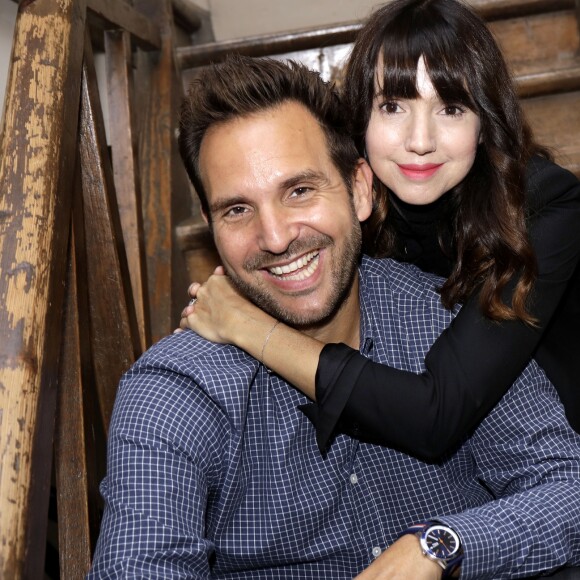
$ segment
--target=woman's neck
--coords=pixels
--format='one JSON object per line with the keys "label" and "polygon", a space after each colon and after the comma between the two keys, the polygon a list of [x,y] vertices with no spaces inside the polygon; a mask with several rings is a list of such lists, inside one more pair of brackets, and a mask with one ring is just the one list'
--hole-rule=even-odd
{"label": "woman's neck", "polygon": [[412,223],[432,223],[436,224],[443,215],[446,209],[448,201],[450,197],[450,191],[444,194],[436,200],[428,204],[421,205],[408,203],[403,201],[395,194],[391,192],[391,202],[394,208],[403,218]]}

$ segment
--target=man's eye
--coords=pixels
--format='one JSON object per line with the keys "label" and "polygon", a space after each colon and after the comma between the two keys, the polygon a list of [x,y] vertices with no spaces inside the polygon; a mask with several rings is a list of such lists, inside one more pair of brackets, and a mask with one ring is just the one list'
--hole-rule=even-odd
{"label": "man's eye", "polygon": [[236,206],[227,210],[225,214],[226,217],[235,217],[240,216],[246,213],[247,212],[247,208],[242,206]]}
{"label": "man's eye", "polygon": [[292,190],[291,197],[300,197],[305,195],[311,191],[311,187],[301,186],[303,187],[294,188],[296,189]]}

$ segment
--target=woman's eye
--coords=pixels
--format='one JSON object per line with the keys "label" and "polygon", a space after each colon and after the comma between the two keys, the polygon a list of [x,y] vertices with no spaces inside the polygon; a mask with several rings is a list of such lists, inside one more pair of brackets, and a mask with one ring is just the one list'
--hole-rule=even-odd
{"label": "woman's eye", "polygon": [[458,116],[462,115],[465,111],[466,110],[458,105],[447,105],[444,109],[444,114],[450,116]]}
{"label": "woman's eye", "polygon": [[385,112],[388,114],[394,114],[398,112],[399,112],[400,108],[399,104],[396,102],[392,101],[388,101],[388,102],[383,103],[380,108]]}

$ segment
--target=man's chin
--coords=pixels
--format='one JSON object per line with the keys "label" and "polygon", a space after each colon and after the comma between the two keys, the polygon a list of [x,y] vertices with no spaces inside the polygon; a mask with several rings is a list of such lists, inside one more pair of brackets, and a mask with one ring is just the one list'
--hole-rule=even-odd
{"label": "man's chin", "polygon": [[335,313],[336,309],[335,305],[331,304],[327,304],[323,307],[316,307],[288,308],[276,301],[268,297],[262,297],[253,296],[248,298],[253,301],[257,306],[275,318],[288,325],[301,330],[305,330],[323,325]]}

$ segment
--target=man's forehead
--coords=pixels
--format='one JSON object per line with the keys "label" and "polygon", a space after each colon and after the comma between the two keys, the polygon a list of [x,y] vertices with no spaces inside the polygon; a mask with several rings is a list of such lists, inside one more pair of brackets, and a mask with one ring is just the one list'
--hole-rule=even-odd
{"label": "man's forehead", "polygon": [[214,192],[226,185],[242,188],[251,187],[256,183],[283,186],[286,181],[290,181],[300,174],[321,175],[328,172],[332,162],[323,130],[312,114],[302,105],[289,101],[277,107],[214,125],[204,138],[200,153],[200,172],[208,193]]}

